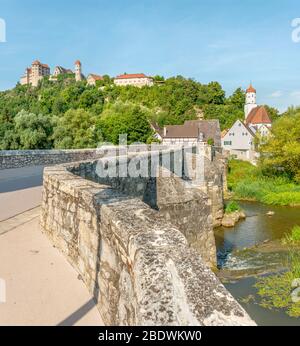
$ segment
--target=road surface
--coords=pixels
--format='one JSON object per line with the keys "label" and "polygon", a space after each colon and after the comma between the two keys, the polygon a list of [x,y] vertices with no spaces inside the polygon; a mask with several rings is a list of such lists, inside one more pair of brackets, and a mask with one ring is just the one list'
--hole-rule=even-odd
{"label": "road surface", "polygon": [[0,221],[2,221],[28,210],[37,207],[41,202],[41,197],[43,174],[44,166],[36,166],[32,167],[27,167],[15,169],[0,170]]}
{"label": "road surface", "polygon": [[[100,315],[90,294],[78,274],[58,250],[53,247],[51,243],[39,228],[40,206],[41,201],[43,166],[16,169],[0,170],[0,325],[10,326],[15,325],[57,325],[61,326],[88,325],[103,325]],[[3,283],[5,283],[5,302],[3,302]]]}

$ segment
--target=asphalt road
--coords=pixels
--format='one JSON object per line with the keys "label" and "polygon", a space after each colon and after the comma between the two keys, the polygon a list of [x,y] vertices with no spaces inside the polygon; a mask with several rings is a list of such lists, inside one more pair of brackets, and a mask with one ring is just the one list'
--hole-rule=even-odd
{"label": "asphalt road", "polygon": [[41,196],[43,176],[43,166],[36,166],[32,167],[27,167],[15,169],[0,170],[0,222],[28,210],[39,206],[41,202]]}
{"label": "asphalt road", "polygon": [[34,187],[41,186],[43,178],[43,172],[44,166],[34,166],[32,167],[27,167],[14,169],[0,170],[0,193],[16,191]]}

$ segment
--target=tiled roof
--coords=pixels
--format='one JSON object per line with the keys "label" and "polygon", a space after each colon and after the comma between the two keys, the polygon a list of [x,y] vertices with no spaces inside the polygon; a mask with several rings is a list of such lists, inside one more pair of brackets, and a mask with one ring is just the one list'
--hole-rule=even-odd
{"label": "tiled roof", "polygon": [[99,75],[93,74],[91,74],[87,77],[91,77],[95,80],[103,80],[103,77]]}
{"label": "tiled roof", "polygon": [[213,139],[216,146],[221,146],[221,133],[219,124],[219,120],[190,120],[192,121],[187,121],[182,125],[170,125],[165,127],[166,133],[165,138],[198,138],[201,133],[203,136],[203,140],[206,141],[210,139]]}
{"label": "tiled roof", "polygon": [[253,87],[251,83],[250,85],[246,91],[248,93],[256,93],[256,89],[254,88]]}
{"label": "tiled roof", "polygon": [[141,73],[139,74],[123,74],[116,77],[115,79],[127,79],[142,78],[150,78],[145,75],[146,74]]}
{"label": "tiled roof", "polygon": [[63,73],[61,74],[66,73],[66,74],[69,73],[73,73],[73,71],[69,69],[67,69],[61,66],[56,66],[55,69],[58,69],[60,73]]}
{"label": "tiled roof", "polygon": [[35,60],[32,64],[32,66],[37,65],[41,66],[45,68],[49,68],[50,67],[46,64],[42,64],[39,60]]}
{"label": "tiled roof", "polygon": [[75,63],[75,65],[81,65],[81,62],[78,60],[76,60]]}
{"label": "tiled roof", "polygon": [[246,120],[246,123],[247,125],[252,124],[271,124],[272,122],[266,109],[264,106],[260,106],[253,109],[252,110],[249,114]]}

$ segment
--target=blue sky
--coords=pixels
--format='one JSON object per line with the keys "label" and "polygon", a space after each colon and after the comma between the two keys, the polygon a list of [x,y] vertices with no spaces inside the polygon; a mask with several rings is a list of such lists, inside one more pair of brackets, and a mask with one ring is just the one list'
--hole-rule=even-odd
{"label": "blue sky", "polygon": [[53,67],[57,65],[73,68],[74,60],[81,59],[85,74],[92,73],[115,75],[125,72],[143,72],[150,75],[160,74],[166,76],[180,75],[193,78],[203,83],[215,80],[220,82],[228,94],[241,85],[244,89],[252,81],[258,92],[258,102],[270,104],[283,110],[290,105],[300,105],[300,43],[293,43],[291,21],[300,16],[300,0],[129,0],[53,0],[49,1],[27,0],[0,0],[0,17],[6,21],[7,43],[0,43],[0,90],[13,87],[27,65],[37,58]]}

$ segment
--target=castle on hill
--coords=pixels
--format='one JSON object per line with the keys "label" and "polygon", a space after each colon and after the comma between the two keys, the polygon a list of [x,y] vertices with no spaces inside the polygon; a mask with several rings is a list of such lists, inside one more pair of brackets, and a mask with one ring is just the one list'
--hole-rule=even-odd
{"label": "castle on hill", "polygon": [[[42,80],[45,76],[49,76],[49,80],[56,82],[59,75],[68,74],[75,74],[75,80],[78,82],[86,80],[88,85],[96,85],[96,81],[103,80],[103,76],[98,75],[93,73],[85,77],[82,71],[82,63],[78,60],[75,61],[74,67],[74,71],[68,69],[61,66],[56,66],[52,75],[51,76],[50,67],[46,64],[41,63],[39,60],[35,60],[30,67],[26,68],[25,73],[20,80],[20,85],[32,85],[33,87],[37,87],[40,80]],[[149,77],[142,73],[136,74],[130,74],[124,73],[114,78],[114,84],[118,86],[125,86],[129,85],[137,87],[150,86],[154,85],[153,77]]]}

